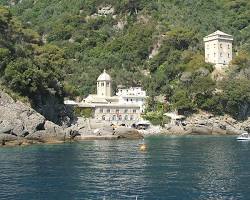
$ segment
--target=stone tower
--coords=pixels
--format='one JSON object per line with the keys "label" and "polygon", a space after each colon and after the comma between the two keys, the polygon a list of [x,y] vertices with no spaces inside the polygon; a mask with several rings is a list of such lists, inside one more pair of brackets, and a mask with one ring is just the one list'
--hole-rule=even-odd
{"label": "stone tower", "polygon": [[221,31],[217,30],[217,31],[203,38],[205,45],[205,62],[215,64],[215,66],[227,66],[230,62],[232,59],[232,50],[233,36],[225,33]]}
{"label": "stone tower", "polygon": [[112,88],[111,83],[112,81],[110,75],[106,73],[106,70],[104,70],[102,74],[98,77],[97,82],[97,96],[107,97],[111,97],[112,95]]}

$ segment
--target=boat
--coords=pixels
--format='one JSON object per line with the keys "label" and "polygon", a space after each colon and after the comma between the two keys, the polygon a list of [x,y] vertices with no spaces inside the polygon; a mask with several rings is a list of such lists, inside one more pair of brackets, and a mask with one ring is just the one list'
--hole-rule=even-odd
{"label": "boat", "polygon": [[250,134],[247,132],[242,133],[239,137],[238,135],[237,140],[242,140],[240,141],[246,140],[250,140]]}

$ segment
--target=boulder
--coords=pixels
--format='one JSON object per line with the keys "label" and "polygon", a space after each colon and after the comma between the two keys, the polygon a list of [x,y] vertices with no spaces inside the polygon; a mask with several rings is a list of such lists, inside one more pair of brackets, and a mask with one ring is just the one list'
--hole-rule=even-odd
{"label": "boulder", "polygon": [[224,128],[218,127],[213,127],[212,130],[212,134],[215,135],[226,135],[227,131],[223,129],[225,128],[223,127]]}
{"label": "boulder", "polygon": [[131,128],[121,127],[122,128],[117,128],[114,133],[114,135],[118,137],[118,139],[123,139],[121,138],[128,139],[139,139],[143,138],[143,135],[140,133],[135,129]]}
{"label": "boulder", "polygon": [[104,127],[99,129],[95,129],[94,132],[95,133],[98,135],[106,136],[109,135],[114,135],[114,131],[113,127],[109,126],[110,127]]}
{"label": "boulder", "polygon": [[197,135],[195,134],[202,135],[211,135],[212,133],[212,129],[208,127],[204,126],[201,126],[197,127],[193,127],[192,130],[192,134]]}
{"label": "boulder", "polygon": [[42,115],[38,113],[33,110],[29,110],[31,111],[28,111],[21,113],[20,117],[23,122],[24,127],[29,133],[33,133],[40,130],[44,130],[45,119]]}
{"label": "boulder", "polygon": [[14,141],[18,139],[16,136],[8,134],[0,134],[0,145],[5,145],[6,143],[7,142]]}
{"label": "boulder", "polygon": [[13,129],[12,127],[8,126],[0,129],[0,134],[11,134],[11,133]]}
{"label": "boulder", "polygon": [[59,135],[55,133],[53,134],[49,133],[45,130],[39,130],[41,131],[37,131],[26,136],[25,139],[30,140],[38,141],[44,143],[54,143],[61,142],[65,141],[65,136],[63,135]]}

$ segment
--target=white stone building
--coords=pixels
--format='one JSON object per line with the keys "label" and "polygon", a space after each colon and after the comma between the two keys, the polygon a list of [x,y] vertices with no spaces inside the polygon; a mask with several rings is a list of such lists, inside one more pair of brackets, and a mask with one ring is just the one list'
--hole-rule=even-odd
{"label": "white stone building", "polygon": [[128,88],[119,88],[117,93],[115,94],[120,97],[121,101],[123,101],[124,104],[136,104],[140,106],[141,113],[142,112],[144,112],[145,107],[146,95],[146,91],[145,91],[140,87],[132,87]]}
{"label": "white stone building", "polygon": [[233,40],[233,36],[225,33],[221,31],[217,30],[217,31],[203,38],[205,45],[205,62],[210,63],[215,65],[215,67],[220,67],[222,68],[228,65],[232,59],[233,56],[232,51],[233,45],[232,47]]}
{"label": "white stone building", "polygon": [[107,121],[111,123],[111,124],[115,124],[120,125],[120,124],[131,125],[141,120],[141,114],[143,113],[145,105],[146,93],[141,87],[133,87],[126,89],[119,89],[116,96],[112,96],[112,80],[109,74],[108,75],[104,69],[104,72],[98,77],[97,82],[97,94],[91,94],[81,102],[77,103],[70,101],[65,101],[65,104],[76,106],[80,108],[91,108],[93,111],[93,118],[97,120]]}

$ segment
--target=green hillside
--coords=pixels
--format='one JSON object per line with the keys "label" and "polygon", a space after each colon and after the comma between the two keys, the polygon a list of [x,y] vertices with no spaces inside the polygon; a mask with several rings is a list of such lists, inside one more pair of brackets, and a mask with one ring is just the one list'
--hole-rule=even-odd
{"label": "green hillside", "polygon": [[[23,51],[20,57],[15,49],[10,60],[6,60],[6,47],[1,52],[2,78],[8,87],[23,95],[33,97],[33,93],[39,93],[56,87],[58,94],[67,95],[73,97],[80,95],[84,96],[95,91],[95,84],[97,76],[105,69],[110,73],[114,80],[114,86],[121,84],[128,86],[135,85],[141,85],[147,90],[149,95],[153,97],[160,94],[166,96],[171,104],[165,109],[173,109],[177,108],[181,111],[192,112],[198,109],[208,110],[219,114],[228,113],[237,118],[246,118],[250,112],[250,92],[248,88],[250,72],[250,2],[246,0],[171,0],[167,1],[161,0],[76,0],[69,1],[65,0],[31,0],[13,1],[0,0],[1,5],[8,6],[13,17],[21,21],[22,35],[28,34],[28,44],[22,39],[17,43],[10,40],[8,44],[16,49],[20,42]],[[203,37],[218,29],[225,32],[234,35],[234,50],[236,55],[226,81],[214,83],[209,74],[214,70],[211,65],[204,63]],[[166,108],[150,98],[149,105],[149,111],[161,111]],[[18,83],[27,72],[26,78],[35,76],[38,84]],[[31,67],[42,69],[46,68],[45,72],[33,74],[29,72]],[[25,66],[20,76],[16,79],[16,71],[20,70],[20,66]],[[61,83],[60,92],[56,86],[54,79]],[[51,74],[47,74],[47,68],[51,64],[50,70]],[[49,60],[40,62],[37,57]],[[5,11],[1,11],[1,20]],[[39,53],[47,54],[41,57]]]}

